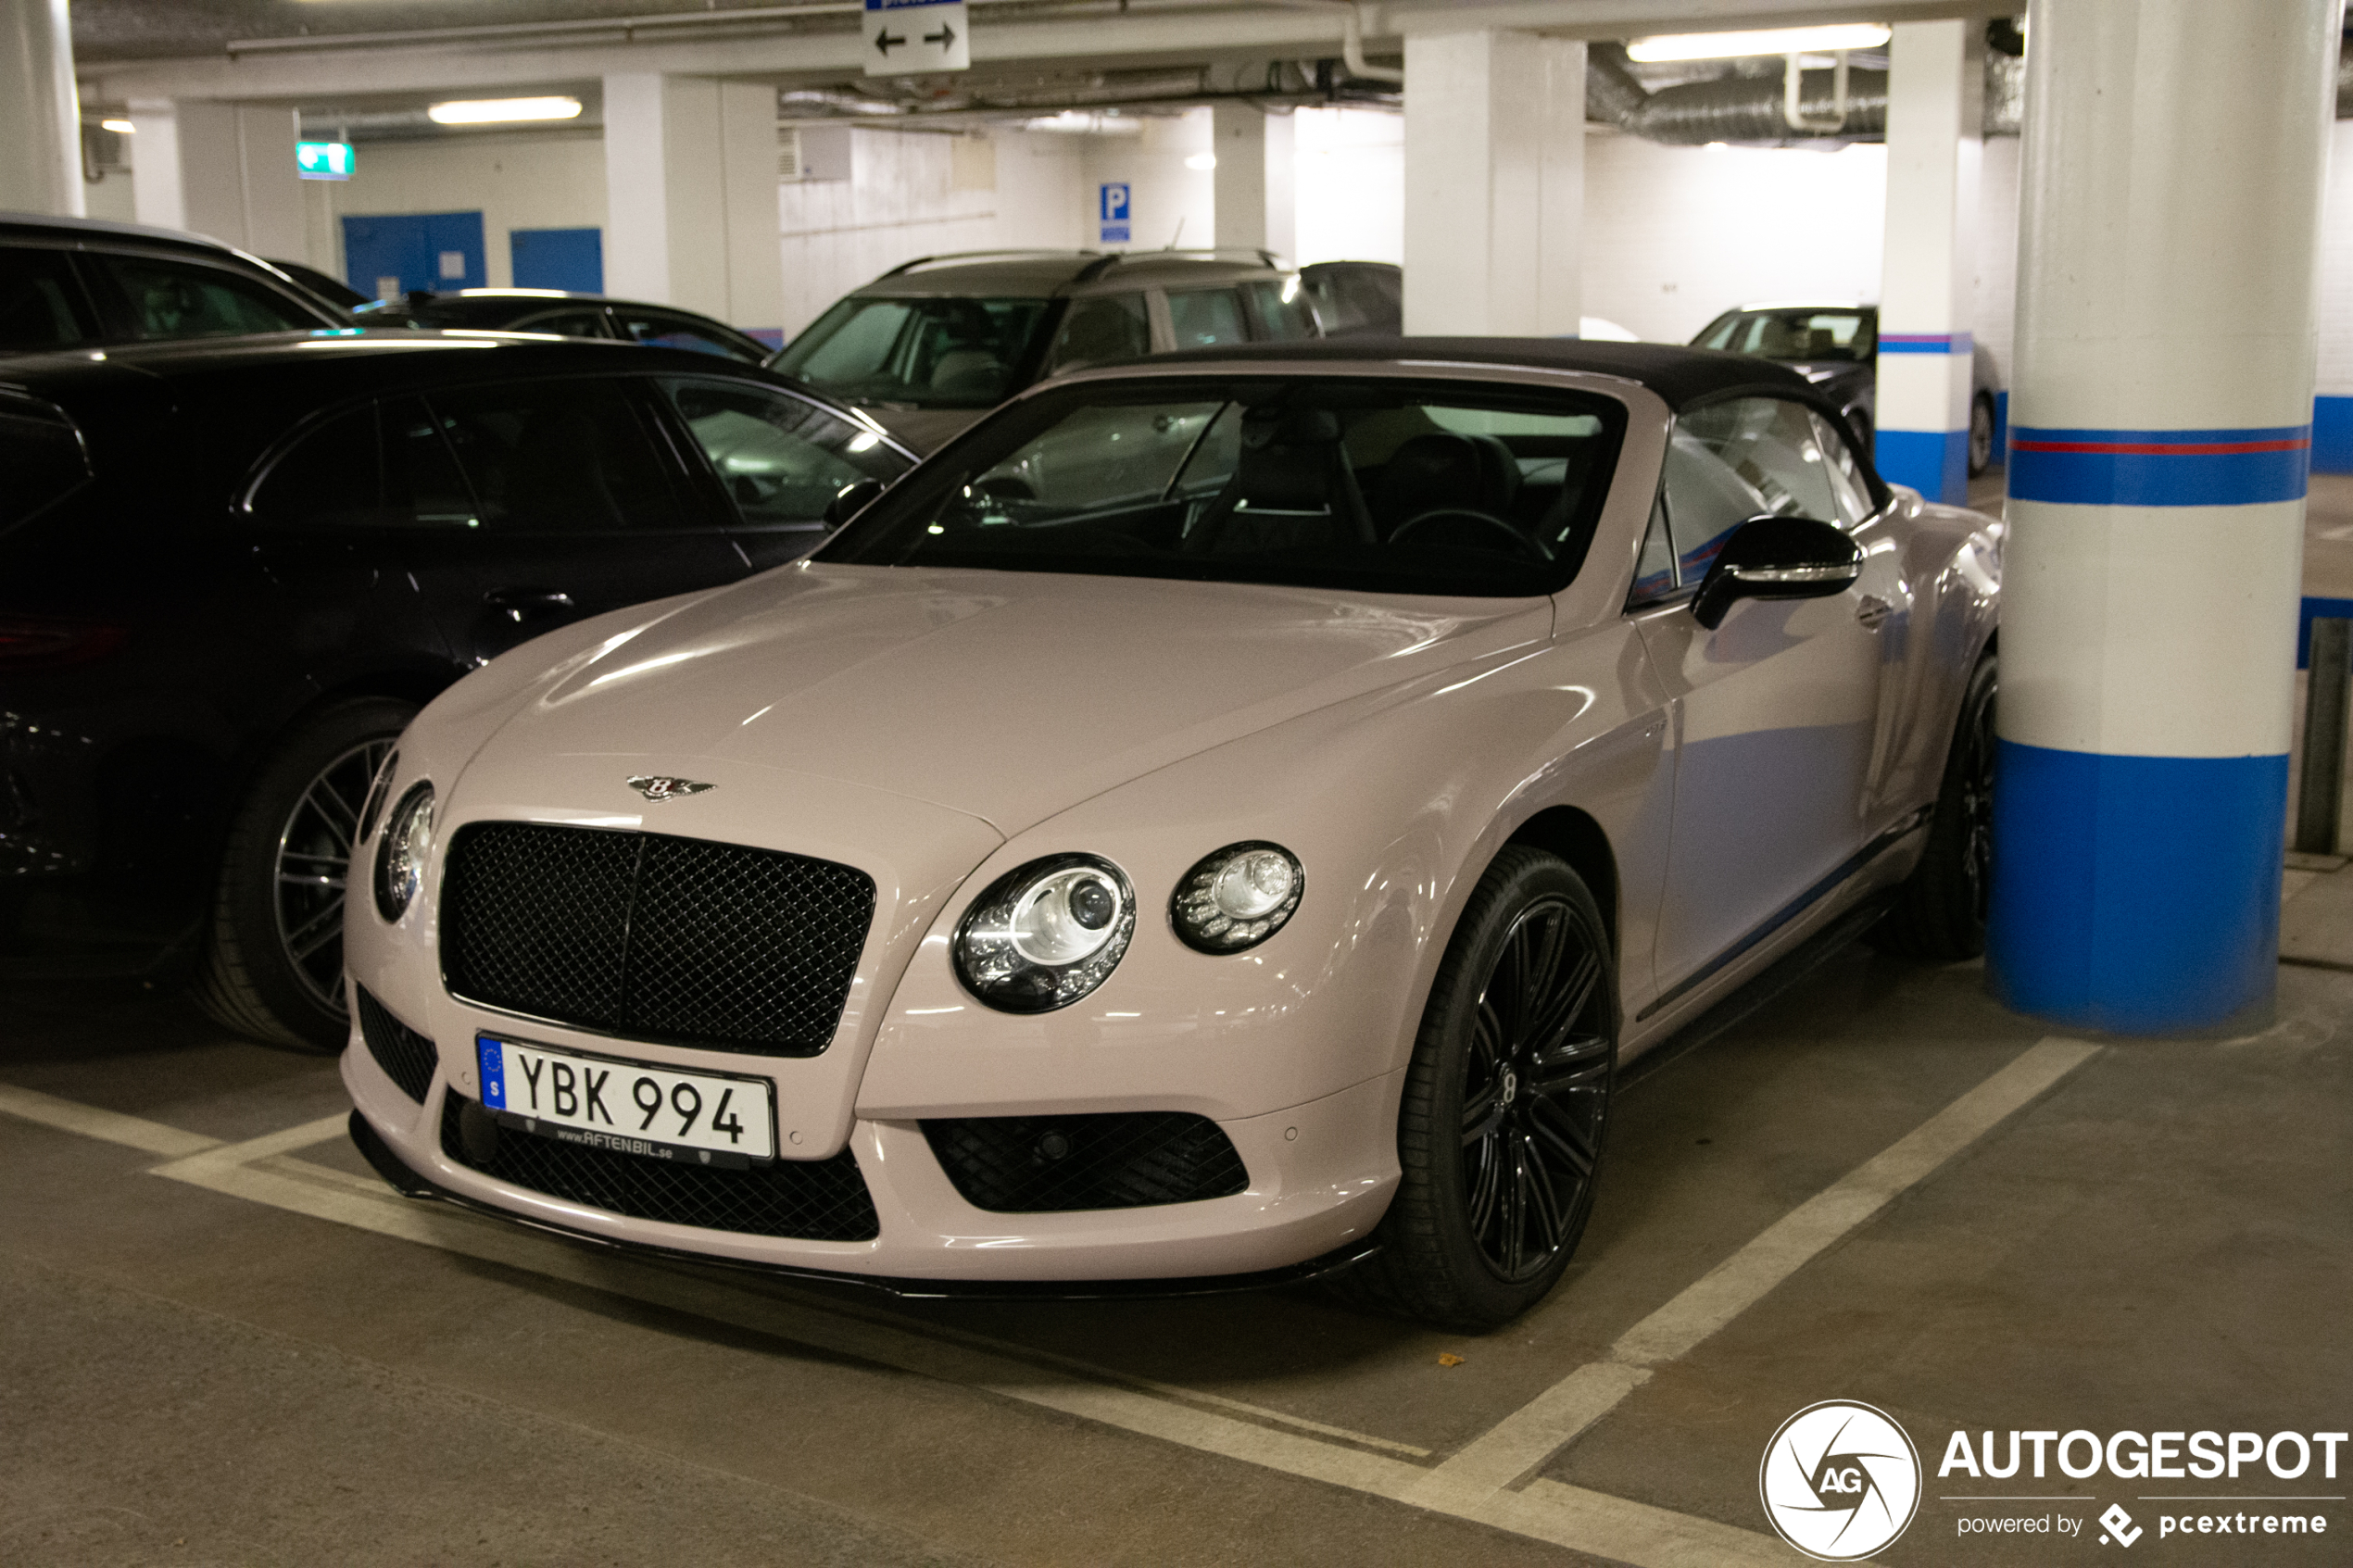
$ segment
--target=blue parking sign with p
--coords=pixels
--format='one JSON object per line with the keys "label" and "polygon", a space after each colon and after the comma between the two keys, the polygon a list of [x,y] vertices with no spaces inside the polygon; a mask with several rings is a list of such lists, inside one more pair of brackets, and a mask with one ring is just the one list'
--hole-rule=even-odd
{"label": "blue parking sign with p", "polygon": [[1124,182],[1103,182],[1100,187],[1100,243],[1125,244],[1130,241],[1130,184]]}

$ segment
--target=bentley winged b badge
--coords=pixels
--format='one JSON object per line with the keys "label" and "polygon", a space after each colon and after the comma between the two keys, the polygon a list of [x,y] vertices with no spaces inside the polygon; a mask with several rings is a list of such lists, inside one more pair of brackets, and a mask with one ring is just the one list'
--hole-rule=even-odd
{"label": "bentley winged b badge", "polygon": [[707,783],[674,777],[648,775],[631,777],[625,781],[628,786],[635,790],[649,801],[659,802],[708,791],[715,786]]}

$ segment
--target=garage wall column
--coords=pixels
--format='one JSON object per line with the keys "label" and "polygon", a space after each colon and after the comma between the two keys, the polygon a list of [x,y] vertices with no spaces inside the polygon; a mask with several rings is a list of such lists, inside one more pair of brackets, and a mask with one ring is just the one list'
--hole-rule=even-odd
{"label": "garage wall column", "polygon": [[1297,263],[1297,151],[1295,113],[1265,116],[1264,120],[1265,195],[1265,247],[1289,262]]}
{"label": "garage wall column", "polygon": [[608,212],[604,246],[606,290],[613,295],[698,310],[748,329],[774,328],[784,316],[775,91],[771,85],[648,73],[616,73],[603,79]]}
{"label": "garage wall column", "polygon": [[1212,106],[1212,150],[1216,159],[1213,173],[1214,246],[1252,249],[1267,246],[1267,117],[1248,102],[1220,101]]}
{"label": "garage wall column", "polygon": [[1581,287],[1579,240],[1583,201],[1585,44],[1516,31],[1408,34],[1405,40],[1404,182],[1404,327],[1412,334],[1528,335],[1574,334],[1579,327]]}
{"label": "garage wall column", "polygon": [[0,209],[78,217],[85,213],[78,107],[67,0],[0,0]]}
{"label": "garage wall column", "polygon": [[1971,309],[1974,296],[1982,113],[1983,28],[1974,19],[1896,24],[1892,39],[1886,133],[1887,189],[1877,378],[1875,463],[1884,478],[1916,488],[1931,501],[1966,502],[1972,360]]}
{"label": "garage wall column", "polygon": [[302,184],[296,169],[297,116],[290,107],[190,100],[168,101],[133,100],[131,107],[135,133],[132,155],[134,209],[139,222],[187,229],[267,257],[304,259],[310,250]]}
{"label": "garage wall column", "polygon": [[2274,984],[2305,489],[2315,365],[2317,256],[2343,0],[2033,0],[2021,169],[2020,274],[2003,605],[1989,971],[1996,994],[2016,1009],[2065,1023],[2133,1033],[2201,1030],[2264,1011]]}

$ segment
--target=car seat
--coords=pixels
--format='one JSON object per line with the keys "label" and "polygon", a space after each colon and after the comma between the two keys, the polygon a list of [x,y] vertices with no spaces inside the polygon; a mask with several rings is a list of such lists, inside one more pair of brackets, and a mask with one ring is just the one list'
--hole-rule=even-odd
{"label": "car seat", "polygon": [[1439,432],[1416,435],[1398,445],[1375,483],[1371,505],[1372,521],[1380,538],[1390,538],[1413,520],[1433,511],[1469,510],[1509,521],[1523,481],[1516,459],[1500,437]]}
{"label": "car seat", "polygon": [[1334,546],[1351,541],[1369,543],[1373,536],[1365,504],[1345,458],[1339,418],[1330,409],[1250,409],[1242,418],[1236,472],[1187,539],[1187,549],[1201,553],[1242,554]]}

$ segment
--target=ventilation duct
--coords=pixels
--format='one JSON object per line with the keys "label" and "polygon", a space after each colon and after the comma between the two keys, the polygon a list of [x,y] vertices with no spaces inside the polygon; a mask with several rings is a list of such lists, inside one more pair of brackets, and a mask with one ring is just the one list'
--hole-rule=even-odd
{"label": "ventilation duct", "polygon": [[[1611,123],[1630,133],[1669,145],[1694,145],[1714,143],[1784,143],[1799,140],[1880,140],[1884,136],[1887,75],[1883,70],[1850,70],[1842,130],[1806,132],[1793,129],[1788,117],[1784,74],[1730,76],[1647,91],[1630,69],[1622,44],[1595,43],[1588,49],[1587,117]],[[1802,72],[1797,100],[1800,117],[1810,125],[1837,120],[1836,71],[1826,69]]]}

